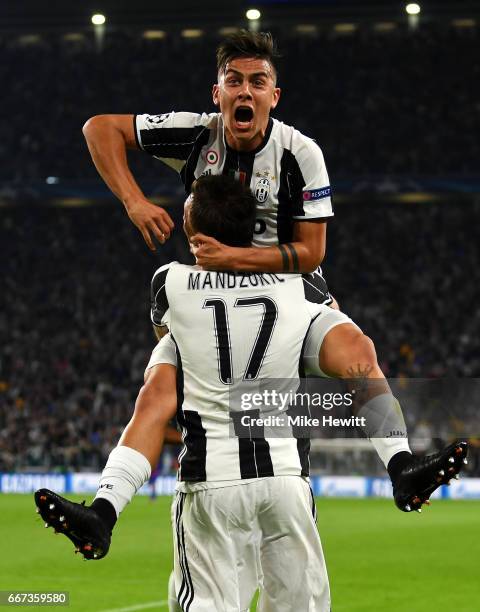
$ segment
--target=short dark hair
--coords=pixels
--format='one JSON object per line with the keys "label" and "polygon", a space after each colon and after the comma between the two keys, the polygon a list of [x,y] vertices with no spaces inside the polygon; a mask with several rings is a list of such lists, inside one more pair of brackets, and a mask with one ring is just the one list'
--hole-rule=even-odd
{"label": "short dark hair", "polygon": [[245,30],[240,30],[239,32],[231,34],[222,41],[218,47],[216,55],[217,59],[217,72],[224,72],[227,64],[233,59],[241,57],[263,59],[268,61],[271,65],[275,73],[277,72],[275,64],[275,59],[279,57],[273,38],[270,32],[252,32]]}
{"label": "short dark hair", "polygon": [[229,246],[250,246],[252,242],[256,216],[256,201],[250,189],[234,178],[226,175],[207,175],[199,178],[192,186],[192,202],[190,212],[190,219],[193,230],[210,236]]}

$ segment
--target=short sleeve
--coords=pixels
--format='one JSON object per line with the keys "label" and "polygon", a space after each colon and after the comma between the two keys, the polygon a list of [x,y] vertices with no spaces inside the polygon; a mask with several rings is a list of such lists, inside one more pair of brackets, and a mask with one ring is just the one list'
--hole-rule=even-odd
{"label": "short sleeve", "polygon": [[331,197],[331,188],[323,154],[320,148],[312,139],[308,138],[297,132],[295,141],[297,146],[292,150],[302,178],[302,187],[297,196],[302,199],[294,209],[294,220],[306,220],[322,218],[333,216],[333,211]]}
{"label": "short sleeve", "polygon": [[167,277],[171,264],[166,264],[157,270],[152,278],[151,287],[151,321],[156,326],[168,325],[168,314],[169,306],[166,287]]}
{"label": "short sleeve", "polygon": [[137,145],[141,149],[164,162],[179,172],[193,150],[197,137],[204,131],[209,129],[210,116],[206,114],[200,114],[185,112],[171,112],[157,115],[142,114],[134,116],[134,128]]}
{"label": "short sleeve", "polygon": [[146,368],[146,370],[160,364],[168,364],[177,367],[177,361],[176,346],[172,338],[170,333],[168,333],[160,340],[153,350]]}
{"label": "short sleeve", "polygon": [[321,267],[319,267],[312,273],[303,274],[302,277],[306,301],[313,304],[319,304],[330,305],[333,300],[328,288],[326,281],[323,275]]}
{"label": "short sleeve", "polygon": [[312,314],[315,309],[317,314],[313,319],[305,339],[303,354],[303,364],[307,374],[322,377],[329,377],[320,369],[319,360],[320,350],[325,337],[331,329],[340,324],[349,323],[356,325],[347,315],[338,310],[335,310],[325,305],[312,305],[310,309]]}

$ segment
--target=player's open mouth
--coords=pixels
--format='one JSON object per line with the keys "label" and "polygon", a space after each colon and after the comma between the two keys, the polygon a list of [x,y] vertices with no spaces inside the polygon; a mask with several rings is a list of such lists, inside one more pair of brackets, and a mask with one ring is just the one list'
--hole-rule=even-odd
{"label": "player's open mouth", "polygon": [[254,114],[252,108],[247,106],[239,106],[235,111],[234,117],[237,128],[242,129],[246,129],[250,128],[253,121]]}

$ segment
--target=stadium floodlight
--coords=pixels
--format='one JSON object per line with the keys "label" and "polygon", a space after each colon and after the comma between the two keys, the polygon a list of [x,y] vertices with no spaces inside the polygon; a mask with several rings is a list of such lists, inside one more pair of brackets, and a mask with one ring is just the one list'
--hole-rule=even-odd
{"label": "stadium floodlight", "polygon": [[339,34],[351,34],[355,32],[357,28],[357,25],[353,23],[339,23],[334,25],[334,31]]}
{"label": "stadium floodlight", "polygon": [[473,19],[468,18],[465,18],[461,19],[455,19],[452,21],[452,25],[457,28],[472,28],[476,27],[476,21]]}
{"label": "stadium floodlight", "polygon": [[248,20],[253,21],[259,20],[261,16],[261,12],[257,9],[250,9],[246,11],[246,16]]}
{"label": "stadium floodlight", "polygon": [[186,28],[188,29],[184,29],[181,31],[181,35],[183,38],[192,39],[199,38],[203,36],[204,32],[202,29]]}
{"label": "stadium floodlight", "polygon": [[317,33],[318,29],[316,25],[314,24],[299,24],[295,26],[295,28],[296,32],[303,35],[312,35]]}
{"label": "stadium floodlight", "polygon": [[91,18],[91,22],[96,26],[102,25],[105,24],[106,20],[106,18],[104,15],[100,14],[93,14]]}
{"label": "stadium floodlight", "polygon": [[84,37],[83,33],[77,32],[70,32],[63,35],[63,40],[67,41],[68,42],[81,42],[85,40],[85,35]]}
{"label": "stadium floodlight", "polygon": [[379,22],[374,24],[373,28],[375,32],[385,33],[390,32],[396,29],[397,25],[393,22]]}
{"label": "stadium floodlight", "polygon": [[23,35],[18,38],[18,42],[22,45],[26,46],[38,44],[41,42],[41,37],[36,34],[27,35]]}
{"label": "stadium floodlight", "polygon": [[219,29],[219,33],[222,37],[237,33],[239,30],[239,28],[234,26],[226,26]]}
{"label": "stadium floodlight", "polygon": [[166,32],[161,30],[147,30],[143,32],[143,38],[149,40],[157,40],[164,39],[166,36]]}
{"label": "stadium floodlight", "polygon": [[417,15],[420,13],[421,9],[420,5],[416,3],[408,3],[405,8],[406,12],[410,15]]}

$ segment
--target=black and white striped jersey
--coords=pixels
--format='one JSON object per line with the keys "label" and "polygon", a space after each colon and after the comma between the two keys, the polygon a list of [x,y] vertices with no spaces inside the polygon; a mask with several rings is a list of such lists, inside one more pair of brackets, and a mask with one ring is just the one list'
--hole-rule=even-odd
{"label": "black and white striped jersey", "polygon": [[257,432],[250,438],[232,436],[232,422],[238,414],[238,391],[256,393],[263,388],[267,380],[286,380],[289,386],[298,384],[303,342],[312,320],[323,307],[305,300],[304,281],[300,275],[260,273],[210,272],[174,262],[160,268],[152,279],[152,320],[155,325],[162,325],[169,310],[169,328],[176,345],[177,357],[178,405],[177,420],[183,431],[184,447],[180,455],[179,481],[215,486],[225,482],[280,475],[308,476],[308,440],[290,437],[269,437]]}
{"label": "black and white striped jersey", "polygon": [[232,149],[225,143],[222,115],[218,113],[200,114],[185,112],[173,112],[160,115],[135,115],[134,128],[138,146],[145,151],[179,172],[187,194],[194,180],[205,174],[231,174],[249,185],[257,201],[257,219],[253,244],[257,246],[268,246],[291,241],[294,222],[329,217],[333,215],[330,184],[322,152],[316,143],[293,128],[270,117],[267,131],[262,145],[252,152],[240,152]]}

